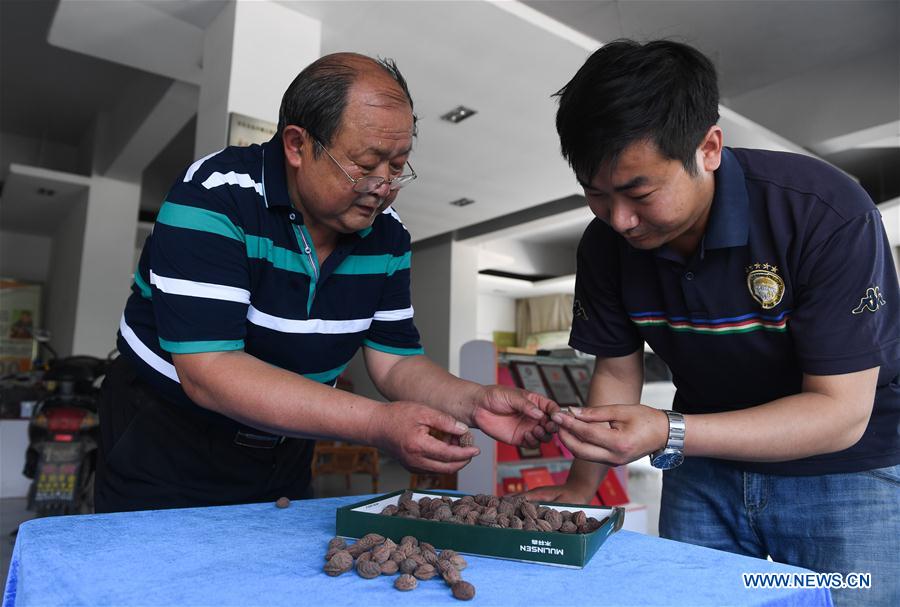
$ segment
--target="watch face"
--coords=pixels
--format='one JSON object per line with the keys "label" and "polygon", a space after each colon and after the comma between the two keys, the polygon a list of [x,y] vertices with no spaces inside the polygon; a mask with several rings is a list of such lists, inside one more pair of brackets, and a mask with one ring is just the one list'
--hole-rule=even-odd
{"label": "watch face", "polygon": [[672,450],[666,450],[661,453],[654,456],[651,462],[654,467],[664,470],[670,469],[678,466],[683,463],[684,457],[680,451]]}

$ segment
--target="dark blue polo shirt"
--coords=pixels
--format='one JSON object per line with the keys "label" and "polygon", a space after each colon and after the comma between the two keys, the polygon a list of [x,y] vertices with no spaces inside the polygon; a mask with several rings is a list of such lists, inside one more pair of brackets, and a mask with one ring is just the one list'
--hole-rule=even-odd
{"label": "dark blue polo shirt", "polygon": [[636,250],[598,218],[587,227],[579,247],[573,326],[570,343],[576,349],[603,357],[625,356],[647,343],[671,368],[677,391],[673,408],[684,413],[709,413],[744,409],[800,392],[803,374],[822,375],[843,374],[881,366],[872,419],[859,443],[843,451],[781,463],[734,462],[741,469],[781,474],[802,475],[858,471],[900,464],[900,290],[881,216],[867,194],[855,182],[829,165],[809,157],[787,153],[726,148],[715,176],[715,193],[707,228],[698,251],[688,260],[665,246],[652,251]]}
{"label": "dark blue polo shirt", "polygon": [[167,399],[190,404],[180,385],[170,354],[242,350],[266,362],[325,384],[333,384],[361,346],[400,355],[422,354],[410,299],[410,236],[392,209],[378,216],[372,226],[354,234],[342,235],[336,248],[320,267],[310,234],[288,198],[282,144],[278,137],[261,146],[230,147],[195,162],[186,170],[172,188],[142,253],[120,327],[117,348],[137,365],[141,377]]}

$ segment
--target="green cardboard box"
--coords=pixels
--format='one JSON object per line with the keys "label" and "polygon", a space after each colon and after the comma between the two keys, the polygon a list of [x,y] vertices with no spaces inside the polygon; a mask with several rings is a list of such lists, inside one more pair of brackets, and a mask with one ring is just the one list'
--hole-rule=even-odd
{"label": "green cardboard box", "polygon": [[[601,527],[590,534],[570,534],[465,525],[453,523],[384,516],[379,513],[390,504],[397,505],[402,491],[397,491],[339,508],[336,515],[336,535],[357,539],[368,533],[378,533],[399,543],[403,536],[411,535],[440,549],[450,548],[462,553],[521,561],[576,568],[583,567],[611,534],[621,529],[626,511],[621,507],[601,508],[578,505],[549,503],[541,504],[557,510],[582,511],[602,522]],[[453,499],[460,499],[463,494],[418,490],[414,494],[414,499],[445,495]]]}

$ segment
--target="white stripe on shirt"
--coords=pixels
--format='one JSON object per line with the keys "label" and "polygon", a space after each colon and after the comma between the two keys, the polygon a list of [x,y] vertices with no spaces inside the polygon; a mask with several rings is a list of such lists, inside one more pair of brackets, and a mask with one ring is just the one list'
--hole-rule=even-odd
{"label": "white stripe on shirt", "polygon": [[210,158],[218,154],[224,150],[219,150],[208,155],[196,161],[189,167],[183,180],[185,182],[190,182],[193,178],[194,175],[204,162]]}
{"label": "white stripe on shirt", "polygon": [[374,316],[374,320],[381,321],[395,321],[413,318],[414,312],[413,307],[409,307],[405,309],[387,310],[377,311]]}
{"label": "white stripe on shirt", "polygon": [[192,281],[160,276],[150,270],[150,282],[161,291],[168,294],[181,295],[234,302],[246,304],[250,304],[250,294],[248,290],[236,287]]}
{"label": "white stripe on shirt", "polygon": [[404,230],[408,231],[405,225],[402,221],[398,213],[391,207],[389,207],[383,211],[382,214],[386,214],[391,216],[398,221]]}
{"label": "white stripe on shirt", "polygon": [[225,174],[218,172],[213,173],[201,184],[207,189],[211,189],[218,186],[225,185],[238,185],[243,188],[254,188],[258,194],[262,196],[262,184],[255,182],[248,173],[237,173],[231,171]]}
{"label": "white stripe on shirt", "polygon": [[288,319],[271,315],[260,311],[251,305],[248,310],[247,319],[254,324],[284,333],[321,334],[340,334],[357,333],[367,330],[371,325],[373,319],[333,320],[314,319],[304,320]]}
{"label": "white stripe on shirt", "polygon": [[127,324],[123,313],[120,323],[120,330],[123,337],[131,348],[144,362],[157,371],[174,381],[180,383],[175,367],[163,359],[144,344]]}

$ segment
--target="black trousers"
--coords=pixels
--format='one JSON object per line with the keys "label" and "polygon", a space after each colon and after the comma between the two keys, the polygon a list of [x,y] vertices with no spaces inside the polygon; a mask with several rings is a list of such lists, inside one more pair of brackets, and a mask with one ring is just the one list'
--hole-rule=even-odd
{"label": "black trousers", "polygon": [[112,365],[102,386],[99,411],[101,440],[95,489],[96,512],[109,512],[224,505],[275,500],[283,496],[295,499],[310,497],[310,466],[314,441],[297,439],[269,440],[264,447],[248,446],[241,429],[252,431],[220,416],[205,413],[160,398],[138,377],[132,364],[125,356],[120,356]]}

